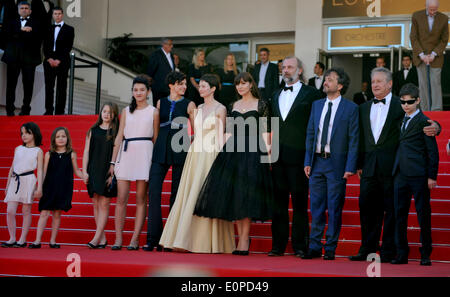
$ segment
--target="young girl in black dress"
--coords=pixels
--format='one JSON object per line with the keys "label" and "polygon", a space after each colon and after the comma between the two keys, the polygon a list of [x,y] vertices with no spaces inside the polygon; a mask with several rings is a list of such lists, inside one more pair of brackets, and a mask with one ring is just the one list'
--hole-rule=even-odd
{"label": "young girl in black dress", "polygon": [[51,136],[51,146],[50,151],[45,154],[44,161],[44,172],[43,195],[39,202],[40,217],[38,222],[36,238],[35,242],[28,247],[34,249],[41,247],[41,240],[48,218],[52,211],[52,230],[50,242],[50,248],[60,248],[60,245],[56,244],[56,238],[61,221],[61,211],[67,212],[71,209],[71,205],[73,190],[73,174],[75,173],[79,178],[83,178],[83,175],[77,164],[77,155],[72,149],[72,144],[69,132],[66,127],[59,127],[54,130]]}
{"label": "young girl in black dress", "polygon": [[118,106],[113,103],[105,103],[102,108],[97,121],[89,130],[86,137],[85,146],[83,157],[83,169],[84,181],[87,186],[88,194],[92,198],[95,218],[97,228],[94,238],[87,244],[91,248],[106,248],[107,242],[104,231],[109,216],[110,202],[111,195],[105,190],[112,182],[113,175],[110,174],[110,161],[112,156],[115,138],[117,134],[119,124],[118,113]]}

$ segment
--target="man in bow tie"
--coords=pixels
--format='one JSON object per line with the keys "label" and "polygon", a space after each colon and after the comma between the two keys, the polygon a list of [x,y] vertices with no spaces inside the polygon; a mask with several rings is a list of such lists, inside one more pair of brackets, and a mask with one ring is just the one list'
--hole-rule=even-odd
{"label": "man in bow tie", "polygon": [[[348,258],[353,261],[366,261],[368,256],[380,250],[382,264],[392,262],[396,254],[396,249],[394,237],[395,231],[395,224],[392,171],[397,147],[399,142],[400,130],[404,115],[399,98],[392,94],[392,74],[387,68],[375,68],[371,74],[374,99],[359,106],[360,132],[360,146],[357,172],[360,179],[360,195],[359,200],[361,231],[361,246],[358,254]],[[431,121],[432,125],[424,128],[424,133],[430,136],[436,136],[440,130],[439,124]],[[383,231],[381,250],[379,244],[382,231]]]}
{"label": "man in bow tie", "polygon": [[308,180],[305,175],[303,168],[305,153],[306,132],[312,104],[315,100],[320,99],[319,91],[313,87],[305,85],[300,81],[303,71],[302,63],[296,56],[291,56],[284,59],[282,66],[282,70],[285,87],[275,92],[271,102],[273,117],[279,118],[279,130],[274,130],[273,141],[279,141],[279,159],[272,164],[275,203],[272,224],[272,249],[268,256],[283,256],[289,240],[289,198],[291,195],[293,210],[292,233],[291,241],[294,253],[298,257],[302,257],[307,253],[309,242],[308,197]]}
{"label": "man in bow tie", "polygon": [[[53,115],[53,110],[57,116],[64,114],[66,103],[66,96],[68,72],[70,65],[70,53],[72,49],[74,41],[74,28],[64,22],[64,13],[62,7],[55,7],[52,14],[54,22],[52,28],[48,30],[44,40],[44,53],[45,57],[44,64],[45,88],[46,97],[45,102],[46,115]],[[56,81],[56,96],[55,111],[53,106],[55,81]]]}
{"label": "man in bow tie", "polygon": [[404,55],[402,59],[402,69],[398,71],[394,74],[393,83],[393,92],[397,97],[399,94],[400,90],[405,84],[410,83],[415,84],[413,85],[419,86],[417,69],[416,67],[412,65],[412,60],[411,56],[408,55]]}
{"label": "man in bow tie", "polygon": [[19,75],[22,71],[22,78],[24,94],[23,103],[21,110],[20,115],[29,115],[31,110],[31,103],[34,85],[35,67],[41,63],[41,50],[42,38],[41,25],[38,20],[30,16],[32,11],[30,3],[24,2],[20,2],[18,6],[18,12],[19,16],[8,20],[5,29],[6,41],[5,52],[1,60],[7,64],[6,112],[8,116],[14,116],[15,107],[14,104],[16,87]]}
{"label": "man in bow tie", "polygon": [[315,76],[309,79],[308,84],[310,86],[314,87],[321,92],[321,97],[325,99],[326,95],[323,91],[324,85],[324,76],[325,66],[322,62],[317,62],[314,68],[314,72]]}

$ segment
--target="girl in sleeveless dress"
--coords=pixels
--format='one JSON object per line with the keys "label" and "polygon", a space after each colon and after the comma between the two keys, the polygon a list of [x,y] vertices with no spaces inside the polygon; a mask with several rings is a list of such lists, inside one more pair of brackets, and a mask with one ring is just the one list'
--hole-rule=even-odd
{"label": "girl in sleeveless dress", "polygon": [[[5,192],[6,196],[4,202],[7,203],[7,222],[10,240],[2,244],[2,247],[26,247],[26,239],[32,220],[31,210],[34,197],[39,199],[42,195],[43,152],[39,147],[42,142],[42,136],[39,127],[32,122],[21,125],[21,137],[23,144],[15,148],[13,163],[9,171],[7,184]],[[16,212],[19,204],[22,204],[23,221],[22,228],[22,233],[19,241],[16,243]],[[37,178],[33,173],[37,168]]]}
{"label": "girl in sleeveless dress", "polygon": [[200,189],[214,161],[222,146],[223,142],[226,113],[226,108],[213,97],[219,90],[219,80],[215,75],[207,74],[202,77],[199,83],[199,91],[205,103],[199,106],[194,122],[194,140],[189,150],[185,163],[175,203],[171,210],[162,234],[160,244],[166,248],[201,253],[230,253],[235,249],[234,234],[234,226],[232,222],[216,219],[203,218],[193,215],[194,209]]}
{"label": "girl in sleeveless dress", "polygon": [[150,83],[146,78],[138,76],[134,79],[132,88],[133,98],[131,104],[122,111],[118,133],[115,142],[111,163],[111,171],[113,171],[117,179],[118,194],[115,212],[115,220],[116,238],[112,250],[121,250],[122,246],[123,236],[122,236],[131,181],[136,181],[136,205],[135,226],[133,235],[128,246],[128,250],[139,250],[139,238],[143,224],[145,220],[147,201],[147,191],[154,143],[158,135],[159,129],[159,111],[147,102],[148,97],[151,91],[150,87]]}
{"label": "girl in sleeveless dress", "polygon": [[44,163],[44,172],[43,195],[39,202],[40,217],[38,223],[35,243],[30,244],[29,248],[36,249],[41,247],[41,239],[49,217],[52,212],[52,229],[50,243],[50,248],[60,248],[60,245],[56,244],[56,239],[59,229],[61,221],[61,215],[62,211],[67,212],[71,209],[71,205],[73,192],[73,174],[82,179],[83,175],[77,164],[77,156],[76,152],[72,150],[72,141],[68,130],[64,127],[58,127],[53,132],[51,136],[51,146],[50,151],[45,154]]}
{"label": "girl in sleeveless dress", "polygon": [[117,134],[119,124],[118,113],[118,106],[113,103],[105,103],[102,108],[97,121],[89,130],[86,137],[85,146],[83,157],[83,169],[84,181],[87,186],[89,196],[92,198],[95,218],[97,228],[94,237],[87,245],[91,248],[106,248],[107,242],[104,231],[109,215],[110,201],[110,197],[105,189],[112,183],[113,176],[110,175],[110,161],[112,156],[115,138]]}
{"label": "girl in sleeveless dress", "polygon": [[[202,217],[217,218],[236,222],[239,238],[239,242],[236,250],[232,254],[239,255],[249,255],[250,239],[249,235],[252,220],[264,221],[272,218],[273,198],[273,190],[269,159],[266,153],[270,151],[270,129],[266,122],[269,116],[268,107],[265,101],[259,99],[259,93],[255,82],[249,73],[244,72],[238,75],[235,80],[236,89],[241,99],[232,104],[230,111],[230,115],[234,120],[230,119],[228,126],[232,126],[232,135],[222,151],[217,156],[201,189],[195,208],[194,214]],[[263,118],[260,124],[259,118]]]}

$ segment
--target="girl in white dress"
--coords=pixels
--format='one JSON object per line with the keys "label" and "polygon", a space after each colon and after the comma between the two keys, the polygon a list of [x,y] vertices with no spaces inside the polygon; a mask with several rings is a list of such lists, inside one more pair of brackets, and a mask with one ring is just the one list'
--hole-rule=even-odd
{"label": "girl in white dress", "polygon": [[[34,197],[39,199],[42,195],[43,167],[43,152],[39,147],[42,143],[42,136],[39,127],[33,122],[25,123],[21,128],[21,136],[23,144],[15,149],[14,160],[9,172],[6,190],[5,189],[6,197],[4,201],[7,203],[7,222],[10,240],[2,244],[2,247],[19,247],[23,248],[27,246],[26,239],[32,220],[31,210]],[[18,206],[21,202],[22,206],[23,221],[22,232],[19,242],[16,242],[16,214]],[[37,178],[33,173],[37,168]]]}
{"label": "girl in white dress", "polygon": [[159,131],[159,111],[147,102],[148,97],[151,91],[149,81],[143,77],[139,76],[134,79],[132,88],[133,96],[131,104],[122,111],[120,121],[119,130],[115,142],[110,170],[114,172],[117,180],[118,194],[115,212],[115,218],[116,240],[111,250],[120,250],[122,247],[122,236],[131,181],[136,181],[136,206],[135,229],[127,250],[139,250],[139,237],[146,215],[148,184],[153,148],[155,142]]}

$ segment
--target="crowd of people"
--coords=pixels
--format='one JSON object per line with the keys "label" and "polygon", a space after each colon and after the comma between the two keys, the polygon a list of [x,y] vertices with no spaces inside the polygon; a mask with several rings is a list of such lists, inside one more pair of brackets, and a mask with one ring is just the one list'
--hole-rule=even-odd
{"label": "crowd of people", "polygon": [[[249,255],[251,242],[250,231],[252,221],[272,221],[272,248],[267,255],[273,257],[283,256],[287,247],[291,225],[291,241],[295,256],[304,259],[320,258],[334,260],[342,223],[342,216],[347,180],[355,174],[360,178],[361,190],[359,200],[361,231],[361,246],[358,254],[350,257],[351,261],[365,261],[370,254],[380,251],[382,263],[403,264],[408,263],[407,221],[411,199],[415,199],[421,233],[421,265],[431,265],[430,257],[432,253],[430,192],[436,185],[439,160],[439,153],[435,137],[440,133],[441,125],[423,115],[423,93],[414,83],[411,57],[405,56],[403,62],[406,69],[398,74],[391,73],[381,61],[371,72],[371,80],[358,98],[360,105],[344,97],[350,85],[349,75],[341,68],[326,69],[322,62],[315,65],[315,77],[306,82],[302,60],[294,56],[285,57],[281,62],[281,84],[277,65],[270,63],[270,51],[264,47],[259,52],[259,62],[251,73],[238,71],[234,54],[227,54],[220,75],[212,74],[203,50],[196,51],[187,75],[177,71],[172,52],[173,41],[165,37],[160,48],[149,57],[148,77],[138,76],[132,82],[132,102],[119,113],[117,105],[109,103],[103,105],[97,121],[87,132],[82,169],[78,168],[69,132],[65,127],[56,128],[51,137],[51,148],[45,153],[39,148],[43,139],[36,123],[25,123],[20,131],[23,144],[15,149],[13,163],[9,173],[5,200],[8,204],[7,222],[10,238],[2,247],[27,247],[26,239],[31,223],[31,206],[35,198],[39,199],[40,216],[36,239],[28,248],[40,248],[42,234],[49,216],[53,214],[50,248],[60,248],[56,241],[62,211],[67,212],[71,207],[74,174],[83,180],[92,199],[97,230],[93,238],[87,245],[92,249],[106,248],[105,226],[108,220],[110,199],[117,196],[115,211],[115,240],[111,250],[121,250],[123,246],[123,230],[131,182],[136,182],[136,209],[134,233],[126,249],[136,250],[140,249],[139,238],[148,210],[146,251],[175,251],[199,253],[229,253],[242,256]],[[161,202],[163,184],[170,167],[172,174],[169,217],[163,228]],[[19,202],[23,204],[24,219],[21,238],[16,242],[16,213]],[[424,48],[423,62],[430,65],[440,52],[431,53]],[[62,9],[54,8],[52,19],[61,21]],[[50,68],[56,66],[57,55],[47,59]],[[328,225],[325,245],[322,241],[326,220],[328,210]],[[291,198],[293,211],[292,225],[289,218],[289,202]],[[19,12],[28,10],[30,5],[19,3]],[[236,246],[233,221],[240,238]],[[311,228],[308,215],[308,198],[310,198]],[[151,92],[155,104],[148,103]],[[29,112],[26,105],[21,114]]]}

